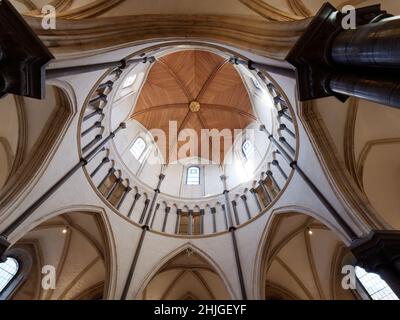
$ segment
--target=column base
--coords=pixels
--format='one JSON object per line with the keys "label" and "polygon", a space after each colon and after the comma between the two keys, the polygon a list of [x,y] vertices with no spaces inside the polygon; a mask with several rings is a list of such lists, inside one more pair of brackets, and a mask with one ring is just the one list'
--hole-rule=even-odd
{"label": "column base", "polygon": [[357,261],[357,265],[364,268],[368,272],[372,272],[380,275],[383,280],[385,280],[398,297],[400,298],[400,231],[391,231],[373,230],[367,237],[355,240],[350,247],[350,249]]}

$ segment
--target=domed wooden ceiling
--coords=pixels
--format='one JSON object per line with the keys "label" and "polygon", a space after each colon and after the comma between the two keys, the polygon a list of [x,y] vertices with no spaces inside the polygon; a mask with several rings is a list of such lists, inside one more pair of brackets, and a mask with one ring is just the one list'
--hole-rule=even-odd
{"label": "domed wooden ceiling", "polygon": [[[253,113],[251,103],[246,89],[240,76],[234,66],[227,60],[211,52],[195,50],[187,50],[173,53],[160,58],[153,64],[141,91],[131,118],[139,122],[149,130],[154,129],[160,129],[164,131],[167,139],[165,160],[169,163],[169,135],[169,121],[176,121],[178,134],[185,129],[194,129],[200,139],[196,149],[178,157],[182,158],[196,156],[211,160],[212,153],[211,148],[217,148],[217,143],[213,146],[210,138],[201,138],[200,129],[218,130],[229,129],[234,137],[233,130],[245,128],[256,119]],[[224,150],[224,144],[222,140],[219,148],[221,164],[225,154],[229,150]],[[203,143],[208,143],[210,150],[209,155],[201,151]],[[171,146],[175,145],[178,149],[189,140],[173,142]]]}

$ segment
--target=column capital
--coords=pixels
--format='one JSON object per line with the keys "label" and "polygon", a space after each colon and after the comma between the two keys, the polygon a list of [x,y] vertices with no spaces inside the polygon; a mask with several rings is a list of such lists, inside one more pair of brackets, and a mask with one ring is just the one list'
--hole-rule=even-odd
{"label": "column capital", "polygon": [[[347,31],[343,29],[342,22],[346,14],[339,11],[329,3],[325,3],[311,21],[306,30],[293,47],[285,59],[296,68],[296,73],[299,97],[299,101],[304,101],[331,96],[332,94],[327,87],[328,80],[331,74],[336,72],[334,62],[332,59],[332,44],[338,34]],[[356,9],[356,20],[357,27],[370,23],[376,17],[383,13],[379,5],[375,5]],[[339,100],[344,101],[348,98],[341,94],[334,94]],[[370,57],[366,53],[365,56]]]}
{"label": "column capital", "polygon": [[138,193],[136,193],[134,199],[136,200],[140,200],[138,199],[142,196]]}
{"label": "column capital", "polygon": [[[400,231],[382,230],[374,230],[366,237],[354,240],[350,247],[351,251],[357,260],[358,265],[370,272],[374,272],[382,266],[393,263],[399,265],[400,261]],[[398,268],[400,271],[400,266]]]}

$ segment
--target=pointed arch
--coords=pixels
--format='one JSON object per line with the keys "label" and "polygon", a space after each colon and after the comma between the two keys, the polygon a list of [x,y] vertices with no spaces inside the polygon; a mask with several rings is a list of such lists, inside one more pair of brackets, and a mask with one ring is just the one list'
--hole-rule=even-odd
{"label": "pointed arch", "polygon": [[[66,229],[64,248],[64,254],[61,254],[57,267],[58,271],[62,274],[63,267],[68,263],[68,258],[73,259],[70,248],[71,244],[71,237],[77,237],[85,240],[85,244],[89,251],[93,253],[92,259],[85,265],[83,265],[81,272],[65,286],[62,292],[54,297],[49,293],[40,296],[43,298],[67,298],[82,297],[89,296],[82,293],[72,290],[87,273],[86,271],[95,269],[97,274],[101,274],[104,268],[104,277],[101,279],[103,283],[103,299],[111,299],[115,296],[117,270],[116,247],[112,229],[106,213],[103,208],[92,206],[79,205],[66,207],[43,216],[34,221],[24,224],[10,240],[15,248],[25,243],[30,243],[35,242],[37,247],[39,243],[35,238],[38,232],[57,232],[59,236]],[[43,261],[44,250],[40,250],[42,257],[36,257],[38,262]],[[94,291],[99,292],[99,285],[100,279],[95,284],[97,289]],[[31,254],[36,255],[33,251]],[[90,288],[86,288],[91,292]]]}
{"label": "pointed arch", "polygon": [[[235,299],[232,289],[226,276],[219,266],[214,262],[212,258],[199,248],[191,243],[185,243],[185,244],[177,248],[162,258],[154,269],[149,272],[139,287],[136,296],[138,298],[145,298],[148,293],[149,286],[156,277],[163,272],[167,272],[171,270],[174,270],[179,273],[175,275],[175,278],[180,279],[188,272],[193,273],[195,278],[199,279],[199,283],[207,292],[212,292],[210,285],[198,271],[205,270],[209,272],[213,272],[216,277],[220,280],[225,291],[223,299]],[[194,264],[190,265],[176,265],[171,267],[171,264],[181,257],[186,251],[191,255],[198,256],[199,260],[203,261],[203,265],[198,265]],[[196,292],[191,292],[181,292],[180,296],[184,296],[188,295],[197,297]],[[168,296],[168,292],[166,292],[172,288],[167,288],[164,293],[160,297],[164,298]],[[211,300],[215,296],[218,300],[218,294],[212,293],[210,294]],[[169,284],[173,284],[173,281]]]}
{"label": "pointed arch", "polygon": [[[339,247],[344,250],[350,242],[340,229],[313,211],[306,208],[290,206],[276,209],[269,216],[256,256],[256,261],[254,269],[254,297],[261,299],[272,295],[266,292],[267,283],[273,283],[272,291],[278,286],[285,289],[288,297],[303,297],[303,299],[325,299],[329,297],[333,299],[338,296],[337,289],[333,295],[332,285],[338,280],[337,266],[342,262],[337,256]],[[325,265],[320,258],[321,248],[316,245],[315,237],[326,237],[325,242],[329,241],[330,259]],[[297,292],[292,291],[276,278],[278,268],[280,268],[289,274],[294,287],[298,288]],[[297,251],[303,252],[298,259],[290,262],[284,261],[288,256],[288,252],[293,251],[296,245]],[[354,294],[350,294],[344,298],[354,298]],[[308,268],[306,277],[303,268]],[[324,277],[320,277],[323,269]],[[291,266],[289,270],[284,266]],[[329,276],[324,273],[328,272]]]}

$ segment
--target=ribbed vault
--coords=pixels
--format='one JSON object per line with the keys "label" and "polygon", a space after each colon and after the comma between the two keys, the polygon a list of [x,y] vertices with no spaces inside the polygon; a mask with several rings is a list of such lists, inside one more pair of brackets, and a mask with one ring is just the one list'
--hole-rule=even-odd
{"label": "ribbed vault", "polygon": [[356,297],[352,291],[341,289],[341,269],[343,256],[346,252],[344,245],[329,228],[311,217],[301,214],[284,214],[275,218],[272,224],[266,246],[269,250],[266,254],[264,267],[265,277],[265,299],[297,299],[314,300],[355,299]]}
{"label": "ribbed vault", "polygon": [[176,256],[166,263],[157,273],[148,284],[143,293],[143,299],[158,300],[201,300],[230,299],[229,294],[222,280],[215,270],[203,257],[189,249],[187,249]]}
{"label": "ribbed vault", "polygon": [[[166,144],[166,156],[175,146],[175,141],[169,133],[170,121],[176,121],[176,128],[178,136],[187,129],[193,129],[192,133],[185,131],[190,136],[195,133],[199,139],[196,150],[192,150],[185,155],[180,155],[179,158],[199,156],[206,159],[211,159],[213,150],[219,149],[221,163],[227,150],[224,150],[224,144],[211,142],[211,138],[205,137],[201,138],[201,129],[229,130],[233,138],[235,129],[243,129],[256,119],[253,113],[251,103],[247,91],[240,76],[235,67],[222,57],[208,51],[192,50],[185,50],[166,55],[155,62],[150,71],[139,96],[131,118],[139,122],[149,130],[154,129],[162,129],[167,135],[167,141],[172,141],[171,149],[169,143]],[[178,141],[176,145],[179,149],[187,141]],[[210,153],[202,152],[203,145],[208,146]],[[165,161],[170,162],[167,156]]]}

